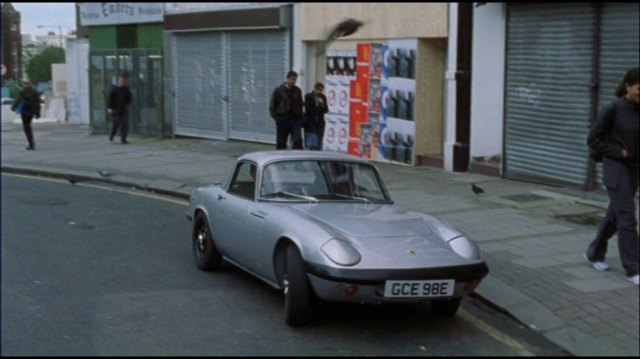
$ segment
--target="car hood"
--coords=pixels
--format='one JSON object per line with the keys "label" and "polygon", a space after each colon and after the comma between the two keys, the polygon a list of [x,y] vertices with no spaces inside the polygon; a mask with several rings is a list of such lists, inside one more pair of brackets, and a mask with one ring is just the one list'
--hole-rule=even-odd
{"label": "car hood", "polygon": [[326,225],[353,237],[381,237],[398,236],[407,237],[428,235],[434,232],[426,219],[434,217],[419,213],[405,210],[395,205],[386,204],[336,203],[319,203],[317,204],[302,204],[289,206],[295,211],[301,212]]}
{"label": "car hood", "polygon": [[304,204],[291,206],[294,210],[307,216],[347,235],[343,240],[350,242],[358,249],[363,258],[358,267],[369,268],[399,268],[436,267],[468,264],[475,261],[470,261],[456,254],[451,248],[432,227],[429,223],[439,222],[437,218],[424,214],[405,210],[395,205],[359,204],[338,204],[321,203],[317,204]]}

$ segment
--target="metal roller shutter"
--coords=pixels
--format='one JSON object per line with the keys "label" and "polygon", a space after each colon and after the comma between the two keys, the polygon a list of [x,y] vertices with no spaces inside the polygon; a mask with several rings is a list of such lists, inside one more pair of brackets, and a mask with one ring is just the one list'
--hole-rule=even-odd
{"label": "metal roller shutter", "polygon": [[[602,3],[600,56],[598,110],[615,98],[614,93],[619,83],[628,69],[639,64],[640,50],[640,20],[638,16],[640,8],[639,3]],[[601,184],[602,176],[602,165],[598,163],[597,168],[596,183]]]}
{"label": "metal roller shutter", "polygon": [[223,100],[227,90],[225,55],[224,33],[219,32],[176,33],[172,38],[172,63],[174,71],[174,104],[175,134],[215,139],[227,139],[226,120],[226,104]]}
{"label": "metal roller shutter", "polygon": [[262,31],[230,31],[228,44],[230,85],[229,108],[229,138],[270,143],[275,143],[275,125],[268,112],[270,96],[275,87],[284,82],[286,74],[290,68],[288,32],[280,30]]}
{"label": "metal roller shutter", "polygon": [[507,53],[505,147],[505,177],[582,186],[586,181],[588,162],[586,139],[589,128],[590,102],[590,85],[592,81],[593,25],[593,8],[588,4],[513,4],[509,6]]}

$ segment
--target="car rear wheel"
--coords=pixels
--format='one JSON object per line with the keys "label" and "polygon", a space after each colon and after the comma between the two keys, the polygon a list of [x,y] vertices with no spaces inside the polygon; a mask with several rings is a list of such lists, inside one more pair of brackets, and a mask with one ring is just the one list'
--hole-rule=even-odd
{"label": "car rear wheel", "polygon": [[430,305],[432,313],[436,315],[441,316],[451,317],[455,315],[459,307],[461,302],[461,298],[454,298],[446,300],[439,300],[431,301]]}
{"label": "car rear wheel", "polygon": [[196,215],[192,235],[192,246],[195,264],[200,270],[211,271],[217,269],[220,265],[222,261],[222,257],[215,246],[206,215],[201,212]]}
{"label": "car rear wheel", "polygon": [[307,277],[302,258],[298,250],[294,245],[289,245],[286,251],[286,268],[283,280],[285,299],[285,322],[291,326],[302,326],[306,324],[310,321],[312,312],[312,303],[314,294],[311,288]]}

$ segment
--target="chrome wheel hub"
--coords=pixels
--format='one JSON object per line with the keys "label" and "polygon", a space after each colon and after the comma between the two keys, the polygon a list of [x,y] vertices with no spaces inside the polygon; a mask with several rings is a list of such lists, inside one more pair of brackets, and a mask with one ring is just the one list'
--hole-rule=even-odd
{"label": "chrome wheel hub", "polygon": [[205,250],[205,245],[206,247],[205,240],[205,235],[202,231],[198,234],[197,238],[199,251],[203,253]]}

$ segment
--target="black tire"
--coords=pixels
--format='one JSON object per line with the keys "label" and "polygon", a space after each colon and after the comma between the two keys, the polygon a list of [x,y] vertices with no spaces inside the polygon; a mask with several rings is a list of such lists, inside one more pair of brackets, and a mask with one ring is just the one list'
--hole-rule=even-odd
{"label": "black tire", "polygon": [[192,235],[192,247],[195,265],[201,270],[208,271],[212,271],[218,268],[222,261],[222,257],[216,248],[213,239],[208,223],[207,217],[201,211],[195,217]]}
{"label": "black tire", "polygon": [[284,280],[285,304],[285,321],[288,325],[293,327],[306,325],[310,321],[312,312],[312,303],[314,294],[309,283],[302,258],[297,248],[292,245],[288,245],[286,252],[286,260]]}
{"label": "black tire", "polygon": [[430,302],[431,312],[436,315],[446,317],[451,317],[455,315],[459,307],[461,302],[461,298],[459,296],[458,298],[454,298],[446,300],[435,300]]}

